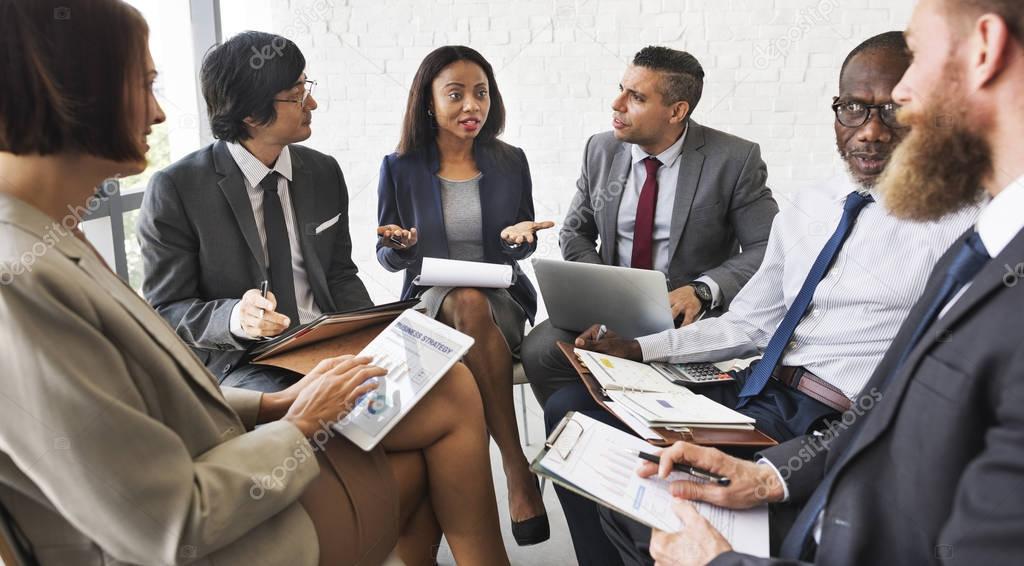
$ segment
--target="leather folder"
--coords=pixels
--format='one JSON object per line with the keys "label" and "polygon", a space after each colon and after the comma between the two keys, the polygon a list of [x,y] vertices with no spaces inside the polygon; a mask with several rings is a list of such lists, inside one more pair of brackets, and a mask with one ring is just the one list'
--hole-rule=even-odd
{"label": "leather folder", "polygon": [[418,299],[375,306],[348,312],[325,314],[307,324],[299,326],[272,340],[258,344],[250,351],[251,363],[280,367],[304,374],[309,372],[323,359],[341,355],[358,353],[391,322],[405,311],[419,303]]}
{"label": "leather folder", "polygon": [[[644,439],[657,446],[668,446],[680,440],[700,445],[713,446],[745,447],[756,448],[773,446],[778,443],[767,435],[757,430],[744,430],[702,427],[691,427],[684,431],[675,431],[660,427],[650,427],[660,438]],[[605,404],[608,400],[600,384],[576,356],[573,345],[560,341],[556,344],[576,371],[587,389],[599,406],[615,415]]]}

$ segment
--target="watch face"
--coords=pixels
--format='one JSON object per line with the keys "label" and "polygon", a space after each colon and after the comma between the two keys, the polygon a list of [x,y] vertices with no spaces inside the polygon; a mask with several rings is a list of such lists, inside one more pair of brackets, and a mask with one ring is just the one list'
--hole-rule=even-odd
{"label": "watch face", "polygon": [[711,301],[711,294],[709,289],[706,285],[698,284],[699,285],[694,285],[695,291],[698,297],[703,300],[707,301]]}

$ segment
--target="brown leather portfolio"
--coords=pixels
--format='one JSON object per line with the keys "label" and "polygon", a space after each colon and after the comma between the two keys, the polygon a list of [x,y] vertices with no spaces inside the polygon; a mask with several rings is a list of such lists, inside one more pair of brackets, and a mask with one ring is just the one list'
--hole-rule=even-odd
{"label": "brown leather portfolio", "polygon": [[301,347],[289,350],[279,354],[256,359],[252,363],[275,366],[291,370],[303,374],[309,373],[322,359],[348,354],[357,354],[390,324],[391,320],[396,317],[392,317],[385,322],[361,327],[354,325],[349,332],[311,343],[307,343]]}
{"label": "brown leather portfolio", "polygon": [[[764,447],[776,445],[777,441],[757,430],[744,430],[702,427],[691,427],[685,432],[672,431],[661,427],[651,427],[658,437],[644,439],[653,444],[659,446],[666,446],[678,441],[685,441],[695,444],[709,446]],[[574,346],[560,340],[557,345],[576,370],[591,396],[604,410],[609,410],[606,404],[607,398],[600,384],[580,361],[574,352]]]}

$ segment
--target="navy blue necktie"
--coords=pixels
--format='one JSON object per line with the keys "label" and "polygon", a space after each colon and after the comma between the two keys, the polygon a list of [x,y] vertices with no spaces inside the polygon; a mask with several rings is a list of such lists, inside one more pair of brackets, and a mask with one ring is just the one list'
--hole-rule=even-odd
{"label": "navy blue necktie", "polygon": [[871,196],[855,191],[846,197],[844,211],[838,226],[817,257],[796,297],[767,346],[760,361],[755,365],[750,375],[746,380],[739,394],[740,399],[737,407],[743,407],[749,399],[761,393],[771,377],[773,371],[778,364],[800,321],[806,313],[817,286],[826,274],[843,244],[849,235],[859,214],[866,204],[874,200]]}
{"label": "navy blue necktie", "polygon": [[897,367],[901,366],[909,354],[937,318],[947,304],[967,283],[971,281],[990,259],[989,254],[977,232],[973,232],[965,241],[949,268],[940,290],[931,303],[920,321],[899,360]]}
{"label": "navy blue necktie", "polygon": [[[990,257],[977,232],[967,238],[954,260],[949,267],[942,285],[922,317],[900,357],[895,369],[886,376],[879,388],[883,392],[893,376],[897,374],[909,354],[932,325],[944,308],[966,284],[970,282],[989,261]],[[799,559],[812,533],[817,518],[824,509],[832,485],[839,470],[844,466],[845,458],[837,464],[813,493],[798,516],[783,542],[780,552],[780,559]],[[851,446],[855,443],[851,442],[846,446]]]}

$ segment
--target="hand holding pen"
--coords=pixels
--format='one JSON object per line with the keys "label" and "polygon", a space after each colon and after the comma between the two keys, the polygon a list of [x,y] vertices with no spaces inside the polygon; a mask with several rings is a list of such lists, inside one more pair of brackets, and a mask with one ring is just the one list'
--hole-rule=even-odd
{"label": "hand holding pen", "polygon": [[636,361],[643,361],[643,353],[639,343],[635,340],[623,338],[602,324],[595,324],[578,336],[574,344],[578,348]]}
{"label": "hand holding pen", "polygon": [[732,509],[743,509],[783,500],[784,490],[780,476],[773,466],[740,459],[728,455],[715,448],[700,446],[685,442],[677,442],[659,453],[640,456],[644,461],[637,472],[639,476],[645,478],[657,475],[667,479],[672,471],[683,471],[708,480],[704,482],[688,480],[673,481],[670,486],[673,496],[682,499],[702,501]]}
{"label": "hand holding pen", "polygon": [[268,281],[263,281],[258,289],[251,289],[246,292],[241,299],[239,307],[239,322],[244,333],[254,339],[277,336],[289,328],[291,321],[288,317],[276,311],[276,298],[270,290]]}

